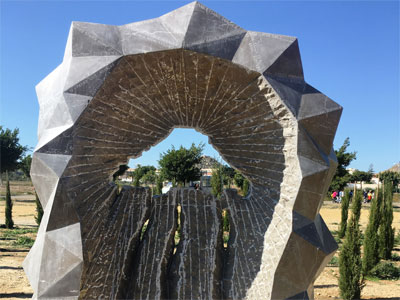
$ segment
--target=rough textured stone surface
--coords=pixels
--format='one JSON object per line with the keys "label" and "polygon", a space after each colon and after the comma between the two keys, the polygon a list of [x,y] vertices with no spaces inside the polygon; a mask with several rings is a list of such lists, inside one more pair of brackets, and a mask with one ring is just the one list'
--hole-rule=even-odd
{"label": "rough textured stone surface", "polygon": [[[40,105],[39,141],[34,153],[31,174],[45,211],[36,241],[23,264],[35,293],[33,298],[135,299],[312,299],[314,281],[337,247],[318,212],[337,164],[332,145],[342,108],[304,81],[297,38],[244,30],[196,1],[159,18],[119,26],[74,22],[71,27],[63,62],[36,87]],[[147,188],[124,187],[120,192],[110,179],[118,166],[160,142],[176,127],[194,128],[209,137],[210,142],[230,165],[242,172],[251,182],[250,194],[243,198],[233,190],[226,190],[220,200],[204,192],[187,189],[171,190],[167,195],[153,196]],[[229,213],[230,236],[227,248],[223,247],[221,214],[224,209]],[[173,238],[180,223],[180,241],[176,246]]]}

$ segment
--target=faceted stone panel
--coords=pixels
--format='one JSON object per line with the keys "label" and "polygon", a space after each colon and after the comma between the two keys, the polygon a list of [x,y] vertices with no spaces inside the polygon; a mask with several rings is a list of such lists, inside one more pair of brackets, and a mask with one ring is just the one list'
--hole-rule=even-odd
{"label": "faceted stone panel", "polygon": [[[35,244],[28,255],[24,266],[37,298],[178,299],[212,298],[217,299],[313,299],[312,284],[335,250],[335,243],[318,213],[324,195],[337,165],[332,147],[333,139],[342,108],[304,81],[297,38],[253,32],[242,29],[196,1],[158,18],[119,26],[74,22],[71,27],[63,63],[37,86],[40,107],[39,126],[39,141],[33,157],[32,178],[46,210]],[[112,175],[120,165],[160,142],[176,127],[194,128],[209,137],[209,141],[230,165],[241,172],[250,182],[250,192],[245,198],[228,189],[220,199],[216,199],[207,193],[188,189],[172,190],[167,195],[153,196],[148,188],[123,187],[121,191],[112,181]],[[230,236],[227,248],[222,247],[222,210],[229,212]],[[179,245],[173,244],[179,222],[181,231]]]}

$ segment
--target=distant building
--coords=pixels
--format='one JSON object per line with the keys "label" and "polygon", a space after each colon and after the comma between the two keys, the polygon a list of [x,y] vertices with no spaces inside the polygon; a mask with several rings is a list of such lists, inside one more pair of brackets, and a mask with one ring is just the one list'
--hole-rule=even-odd
{"label": "distant building", "polygon": [[202,157],[202,161],[199,167],[201,170],[201,178],[199,183],[202,188],[210,188],[211,186],[211,182],[212,170],[221,164],[217,161],[217,160],[209,156],[203,155]]}
{"label": "distant building", "polygon": [[348,168],[346,169],[350,175],[351,175],[358,169],[352,168]]}
{"label": "distant building", "polygon": [[133,173],[135,169],[131,168],[128,168],[123,175],[119,176],[118,179],[123,182],[131,182],[133,181],[132,176]]}

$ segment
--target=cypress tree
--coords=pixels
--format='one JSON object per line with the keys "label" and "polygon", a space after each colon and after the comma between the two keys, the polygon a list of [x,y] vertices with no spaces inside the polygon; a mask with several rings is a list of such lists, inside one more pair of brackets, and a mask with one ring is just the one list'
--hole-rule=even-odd
{"label": "cypress tree", "polygon": [[391,259],[391,252],[393,248],[394,244],[394,231],[392,227],[393,215],[393,189],[392,182],[385,182],[384,189],[384,197],[382,205],[382,220],[380,224],[379,231],[379,239],[380,257],[384,259]]}
{"label": "cypress tree", "polygon": [[140,177],[136,175],[134,178],[134,183],[133,184],[135,187],[139,187],[140,185]]}
{"label": "cypress tree", "polygon": [[162,176],[160,175],[158,175],[156,179],[156,193],[157,195],[161,195],[162,194],[163,180]]}
{"label": "cypress tree", "polygon": [[242,190],[244,198],[245,197],[246,197],[249,191],[249,181],[246,179],[244,179],[243,186],[243,190]]}
{"label": "cypress tree", "polygon": [[14,223],[12,219],[12,209],[13,205],[11,197],[9,180],[8,171],[6,171],[6,192],[5,215],[5,224],[6,228],[11,229],[14,227]]}
{"label": "cypress tree", "polygon": [[363,275],[367,275],[374,266],[378,264],[379,260],[379,240],[378,233],[381,217],[380,213],[381,213],[382,192],[378,187],[377,192],[377,196],[372,200],[371,205],[369,218],[369,222],[365,232],[363,254]]}
{"label": "cypress tree", "polygon": [[345,236],[347,222],[348,216],[348,212],[350,200],[350,193],[348,189],[347,191],[346,189],[345,194],[341,202],[341,222],[339,232],[339,237],[342,238]]}
{"label": "cypress tree", "polygon": [[346,231],[345,238],[339,257],[339,270],[340,274],[339,281],[339,285],[341,297],[345,300],[360,299],[361,293],[363,286],[362,267],[360,241],[361,234],[358,223],[359,219],[362,197],[358,196],[357,194],[353,201],[352,209],[353,211],[352,215],[348,223]]}
{"label": "cypress tree", "polygon": [[39,225],[40,225],[43,215],[43,209],[37,194],[35,191],[35,198],[36,210],[37,214],[35,218],[36,223]]}
{"label": "cypress tree", "polygon": [[352,212],[355,216],[358,224],[359,220],[360,220],[361,210],[363,195],[361,190],[357,190],[352,204]]}
{"label": "cypress tree", "polygon": [[220,198],[222,194],[223,186],[223,177],[221,167],[218,167],[212,170],[211,185],[212,189],[211,192],[215,197]]}

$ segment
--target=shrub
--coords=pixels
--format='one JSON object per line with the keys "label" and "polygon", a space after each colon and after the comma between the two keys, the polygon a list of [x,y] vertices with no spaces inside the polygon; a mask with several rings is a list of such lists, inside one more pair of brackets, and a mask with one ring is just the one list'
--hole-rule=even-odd
{"label": "shrub", "polygon": [[223,210],[222,215],[223,220],[222,221],[223,228],[223,232],[229,232],[230,230],[229,213],[227,210]]}
{"label": "shrub", "polygon": [[329,266],[333,266],[337,267],[339,265],[339,261],[338,257],[334,256],[333,256],[329,262],[328,264]]}
{"label": "shrub", "polygon": [[243,196],[246,197],[248,195],[249,191],[249,182],[246,178],[243,183],[243,188],[242,193],[243,191]]}
{"label": "shrub", "polygon": [[31,238],[24,236],[20,236],[22,237],[18,237],[18,239],[12,244],[15,246],[29,247],[29,248],[33,246],[34,242],[35,241]]}
{"label": "shrub", "polygon": [[400,261],[400,256],[395,253],[393,253],[391,259],[393,261]]}
{"label": "shrub", "polygon": [[377,265],[371,270],[370,275],[384,280],[395,280],[400,279],[400,268],[396,267],[393,263],[388,262],[384,262]]}

